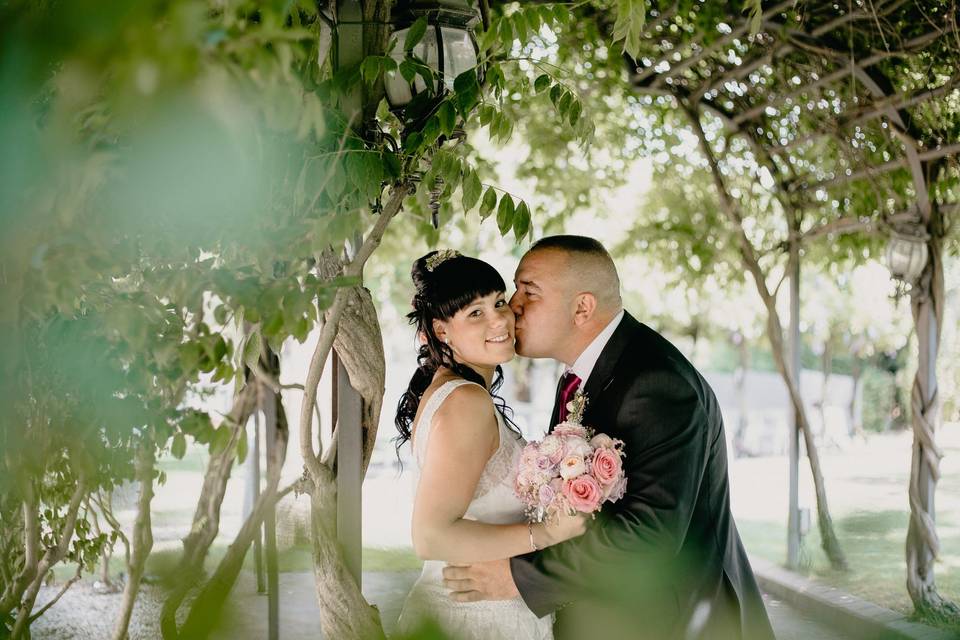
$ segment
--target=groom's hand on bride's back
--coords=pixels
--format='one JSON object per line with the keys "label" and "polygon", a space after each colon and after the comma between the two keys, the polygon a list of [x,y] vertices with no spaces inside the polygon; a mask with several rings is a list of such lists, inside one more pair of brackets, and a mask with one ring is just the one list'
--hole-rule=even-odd
{"label": "groom's hand on bride's back", "polygon": [[449,564],[443,568],[443,582],[445,587],[450,590],[451,599],[458,602],[473,602],[485,600],[508,600],[519,596],[510,568],[509,560],[504,559],[465,565],[455,565]]}

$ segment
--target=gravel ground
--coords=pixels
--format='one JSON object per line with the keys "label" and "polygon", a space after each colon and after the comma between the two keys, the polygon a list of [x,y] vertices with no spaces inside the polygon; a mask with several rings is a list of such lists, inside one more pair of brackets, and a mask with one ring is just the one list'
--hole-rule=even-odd
{"label": "gravel ground", "polygon": [[[32,637],[36,640],[105,640],[110,638],[117,619],[122,601],[122,592],[110,593],[97,593],[91,580],[83,580],[73,585],[62,598],[31,626]],[[163,591],[158,585],[143,585],[135,605],[129,628],[129,640],[154,640],[160,638],[159,619],[163,598]],[[42,588],[37,600],[37,606],[41,607],[60,591],[60,584]]]}

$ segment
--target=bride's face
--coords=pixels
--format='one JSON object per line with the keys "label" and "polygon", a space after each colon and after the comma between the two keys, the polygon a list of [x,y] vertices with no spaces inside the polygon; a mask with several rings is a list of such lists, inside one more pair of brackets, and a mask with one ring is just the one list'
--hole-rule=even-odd
{"label": "bride's face", "polygon": [[457,360],[469,365],[492,367],[510,360],[515,356],[514,343],[514,314],[507,304],[504,292],[496,292],[479,297],[457,312],[453,317],[446,321],[434,320],[434,331],[441,340],[447,340]]}

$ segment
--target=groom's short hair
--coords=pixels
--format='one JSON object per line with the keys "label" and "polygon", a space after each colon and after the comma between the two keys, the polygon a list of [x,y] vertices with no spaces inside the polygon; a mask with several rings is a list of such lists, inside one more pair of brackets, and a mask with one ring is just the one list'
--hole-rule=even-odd
{"label": "groom's short hair", "polygon": [[601,306],[619,309],[622,305],[620,294],[620,281],[614,261],[604,246],[597,240],[588,236],[572,235],[555,235],[542,238],[533,244],[528,253],[541,250],[559,250],[571,257],[571,276],[575,275],[578,283],[588,283],[592,285],[591,293],[595,294]]}

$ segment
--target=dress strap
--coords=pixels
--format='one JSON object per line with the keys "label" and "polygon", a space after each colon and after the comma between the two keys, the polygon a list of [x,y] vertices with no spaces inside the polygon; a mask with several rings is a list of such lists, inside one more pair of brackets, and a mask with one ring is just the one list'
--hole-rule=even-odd
{"label": "dress strap", "polygon": [[465,379],[459,378],[446,382],[433,392],[423,409],[416,430],[414,441],[414,453],[417,463],[422,466],[427,449],[427,444],[431,430],[434,415],[441,405],[454,390],[466,384],[473,384],[477,386],[483,386]]}

